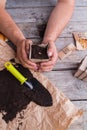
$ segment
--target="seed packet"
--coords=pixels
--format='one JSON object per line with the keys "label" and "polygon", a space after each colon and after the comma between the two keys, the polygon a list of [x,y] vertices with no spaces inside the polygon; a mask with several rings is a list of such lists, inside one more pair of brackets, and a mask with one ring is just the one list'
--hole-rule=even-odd
{"label": "seed packet", "polygon": [[87,32],[74,32],[73,34],[75,39],[77,50],[87,50]]}

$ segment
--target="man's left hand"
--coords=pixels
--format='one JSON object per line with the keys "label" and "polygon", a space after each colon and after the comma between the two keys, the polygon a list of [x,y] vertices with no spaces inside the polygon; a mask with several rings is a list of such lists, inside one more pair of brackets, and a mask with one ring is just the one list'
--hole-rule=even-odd
{"label": "man's left hand", "polygon": [[53,41],[49,41],[48,44],[48,52],[47,52],[49,57],[49,61],[45,62],[42,62],[39,67],[39,70],[37,71],[51,71],[52,70],[54,66],[57,61],[58,57],[58,54],[56,46],[54,42]]}

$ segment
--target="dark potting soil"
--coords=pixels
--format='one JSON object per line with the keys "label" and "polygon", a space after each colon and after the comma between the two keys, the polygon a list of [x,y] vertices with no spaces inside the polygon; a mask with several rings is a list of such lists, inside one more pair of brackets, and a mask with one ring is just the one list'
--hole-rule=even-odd
{"label": "dark potting soil", "polygon": [[[30,103],[31,99],[29,98],[27,98],[26,93],[28,94],[27,88],[21,86],[19,82],[5,69],[1,71],[0,74],[0,112],[4,111],[5,112],[7,113],[4,115],[3,114],[3,119],[7,122],[11,120],[15,117],[17,116],[15,115],[23,109],[27,107],[26,106]],[[25,75],[31,77],[32,77],[32,75],[30,71],[26,71],[28,70],[24,68],[20,65],[18,68],[20,70],[22,71],[20,72],[24,71]]]}
{"label": "dark potting soil", "polygon": [[36,45],[32,45],[31,58],[32,59],[49,59],[47,52],[48,46],[44,47],[43,47]]}
{"label": "dark potting soil", "polygon": [[[37,92],[35,89],[35,92],[31,92],[28,88],[22,85],[20,85],[20,82],[5,69],[1,71],[0,72],[0,112],[4,113],[5,111],[5,114],[3,114],[3,118],[7,123],[15,118],[17,113],[20,112],[27,107],[28,104],[32,101],[34,101],[36,103],[40,103],[42,106],[44,102],[45,100],[45,103],[44,105],[50,105],[50,106],[52,105],[52,101],[51,97],[48,97],[51,95],[46,92],[45,93],[47,93],[48,94],[47,97],[45,94],[44,96],[44,91],[47,91],[43,89],[41,89],[42,85],[42,84],[38,82],[34,77],[33,79],[33,76],[29,70],[25,68],[18,64],[17,65],[18,67],[17,68],[25,77],[29,77],[29,80],[32,81],[33,85],[37,85],[36,84],[39,86]],[[44,98],[46,96],[46,98],[44,101]],[[38,96],[36,95],[41,94]],[[39,89],[39,94],[38,92]],[[43,98],[41,98],[42,96]]]}

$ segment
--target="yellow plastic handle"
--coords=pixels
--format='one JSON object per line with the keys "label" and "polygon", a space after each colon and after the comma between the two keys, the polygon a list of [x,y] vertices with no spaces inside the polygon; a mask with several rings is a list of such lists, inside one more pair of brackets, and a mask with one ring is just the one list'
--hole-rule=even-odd
{"label": "yellow plastic handle", "polygon": [[27,79],[28,78],[26,78],[13,66],[11,62],[6,62],[5,65],[6,69],[17,79],[21,82],[22,85]]}

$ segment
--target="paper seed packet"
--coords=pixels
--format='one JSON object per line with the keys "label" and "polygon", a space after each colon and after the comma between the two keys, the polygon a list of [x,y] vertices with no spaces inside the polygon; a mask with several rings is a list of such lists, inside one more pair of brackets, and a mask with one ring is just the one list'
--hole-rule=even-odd
{"label": "paper seed packet", "polygon": [[75,39],[77,50],[87,50],[87,32],[74,32],[73,35]]}

